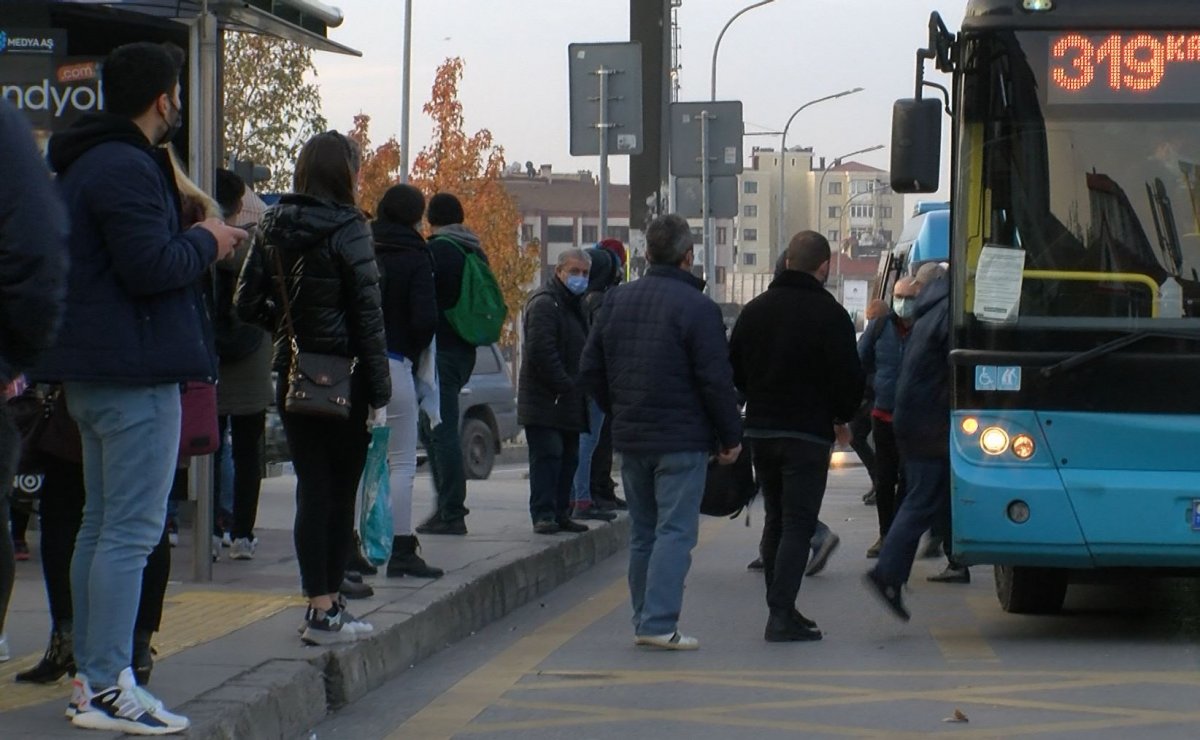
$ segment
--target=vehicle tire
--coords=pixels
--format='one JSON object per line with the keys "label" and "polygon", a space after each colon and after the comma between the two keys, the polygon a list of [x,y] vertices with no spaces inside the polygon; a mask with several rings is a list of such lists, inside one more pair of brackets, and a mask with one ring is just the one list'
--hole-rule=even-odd
{"label": "vehicle tire", "polygon": [[466,478],[474,480],[483,480],[489,477],[494,464],[495,452],[495,440],[491,429],[487,423],[481,419],[468,417],[464,421],[461,438],[463,461]]}
{"label": "vehicle tire", "polygon": [[994,570],[996,593],[1002,607],[1006,612],[1017,614],[1052,614],[1061,611],[1068,584],[1068,572],[1063,569],[995,565]]}

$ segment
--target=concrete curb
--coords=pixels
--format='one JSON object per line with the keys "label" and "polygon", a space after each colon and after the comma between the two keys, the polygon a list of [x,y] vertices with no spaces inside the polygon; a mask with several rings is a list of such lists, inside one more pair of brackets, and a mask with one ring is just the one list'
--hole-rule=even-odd
{"label": "concrete curb", "polygon": [[467,580],[452,582],[453,574],[429,585],[430,601],[416,612],[389,611],[387,605],[368,616],[378,630],[371,639],[332,649],[306,660],[273,659],[182,705],[178,711],[193,721],[187,737],[197,740],[243,740],[250,737],[292,740],[319,723],[326,714],[358,699],[415,664],[565,582],[627,546],[630,526],[628,517],[623,516],[611,523],[565,539],[547,548],[513,554],[503,563],[488,562],[488,571],[478,574],[465,573]]}

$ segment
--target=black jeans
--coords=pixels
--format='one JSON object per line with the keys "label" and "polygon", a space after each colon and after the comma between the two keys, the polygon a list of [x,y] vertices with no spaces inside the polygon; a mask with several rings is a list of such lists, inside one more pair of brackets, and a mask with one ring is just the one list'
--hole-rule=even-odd
{"label": "black jeans", "polygon": [[860,459],[867,471],[873,485],[876,483],[876,452],[868,438],[872,430],[872,420],[870,416],[870,404],[863,404],[849,424],[851,435],[850,446]]}
{"label": "black jeans", "polygon": [[[82,464],[44,455],[43,460],[44,479],[39,509],[42,567],[52,623],[55,629],[73,618],[70,576],[70,566],[77,534],[80,527],[85,498]],[[171,550],[164,525],[163,535],[148,557],[143,574],[135,630],[154,632],[159,630],[171,564]],[[172,497],[180,490],[187,491],[187,469],[177,469],[172,486]]]}
{"label": "black jeans", "polygon": [[8,607],[15,581],[15,559],[14,548],[10,527],[10,494],[17,468],[20,454],[21,438],[16,425],[5,403],[0,400],[0,531],[0,593],[0,632],[3,632]]}
{"label": "black jeans", "polygon": [[613,450],[612,443],[612,418],[610,414],[605,416],[597,443],[592,456],[590,472],[590,494],[593,501],[604,501],[612,503],[616,501],[615,483],[612,477]]}
{"label": "black jeans", "polygon": [[[349,420],[337,420],[280,412],[297,479],[294,541],[304,594],[309,598],[338,593],[353,545],[355,499],[370,439],[366,426],[368,408],[364,400],[354,400]],[[356,376],[353,398],[365,399],[366,389]],[[283,395],[287,383],[281,383],[278,408],[284,409]]]}
{"label": "black jeans", "polygon": [[904,497],[902,466],[899,450],[897,446],[892,422],[873,417],[872,424],[875,446],[875,458],[876,470],[875,477],[876,505],[880,536],[886,536]]}
{"label": "black jeans", "polygon": [[563,430],[544,426],[530,425],[525,427],[529,459],[530,501],[530,513],[533,522],[561,520],[569,516],[570,494],[578,460],[579,432]]}
{"label": "black jeans", "polygon": [[765,512],[763,536],[760,545],[767,590],[767,605],[773,613],[785,614],[794,608],[808,559],[811,541],[815,532],[828,476],[830,453],[829,447],[801,439],[780,438],[751,439],[755,471],[762,491]]}
{"label": "black jeans", "polygon": [[470,346],[448,345],[444,347],[438,345],[436,362],[439,378],[441,424],[431,430],[427,416],[421,413],[419,429],[420,438],[427,452],[437,500],[435,517],[447,522],[462,520],[470,513],[465,505],[466,482],[459,426],[459,394],[473,373],[476,357],[476,349]]}
{"label": "black jeans", "polygon": [[[232,446],[232,462],[234,474],[234,492],[232,538],[252,539],[256,519],[261,487],[262,447],[265,429],[265,411],[254,414],[225,416],[219,417],[220,438],[224,440],[227,427],[231,426]],[[214,516],[218,497],[214,495]]]}

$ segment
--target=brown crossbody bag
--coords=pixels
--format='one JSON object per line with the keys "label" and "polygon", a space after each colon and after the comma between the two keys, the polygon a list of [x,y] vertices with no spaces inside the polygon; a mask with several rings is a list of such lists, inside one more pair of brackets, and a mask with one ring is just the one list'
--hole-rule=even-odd
{"label": "brown crossbody bag", "polygon": [[294,327],[283,266],[277,248],[269,247],[273,255],[277,284],[283,309],[284,323],[290,346],[290,359],[284,410],[289,413],[342,420],[349,419],[351,411],[351,378],[357,360],[336,355],[300,351]]}

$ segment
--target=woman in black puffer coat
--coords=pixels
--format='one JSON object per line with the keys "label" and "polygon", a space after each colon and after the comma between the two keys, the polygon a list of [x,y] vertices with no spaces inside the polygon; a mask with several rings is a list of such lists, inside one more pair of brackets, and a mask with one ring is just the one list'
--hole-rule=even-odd
{"label": "woman in black puffer coat", "polygon": [[[310,138],[298,156],[293,194],[286,195],[264,215],[260,231],[239,278],[235,301],[240,320],[259,323],[274,333],[274,369],[280,374],[275,395],[297,477],[297,507],[294,536],[304,593],[310,602],[302,639],[308,644],[329,644],[361,639],[372,631],[372,626],[352,617],[339,602],[338,593],[352,547],[355,497],[370,438],[368,423],[383,424],[391,392],[378,274],[370,231],[362,214],[355,206],[354,189],[359,163],[357,145],[335,131]],[[352,376],[351,417],[343,421],[293,414],[283,410],[292,351],[276,278],[276,255],[281,262],[299,350],[358,359]]]}

